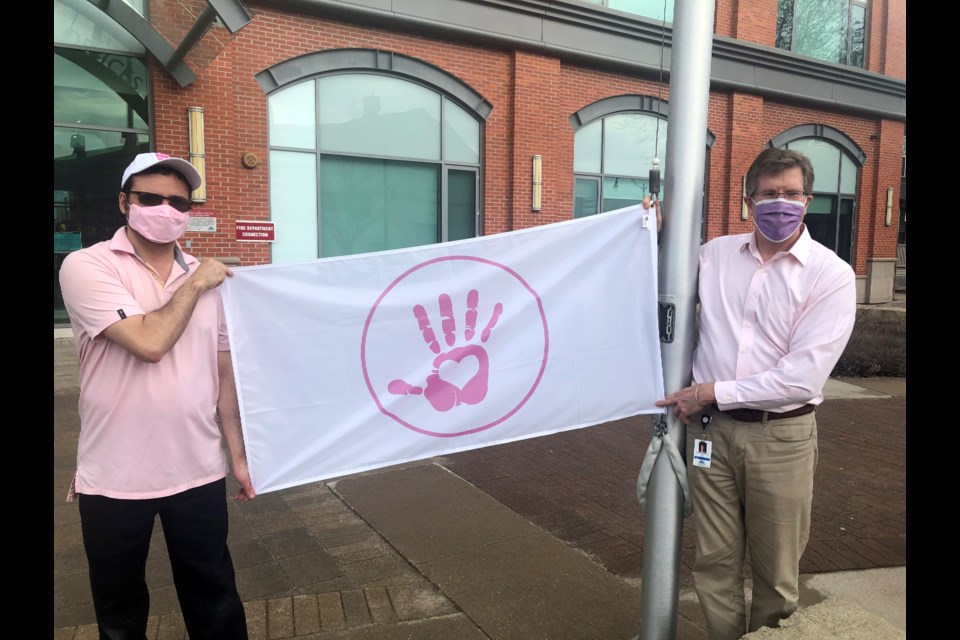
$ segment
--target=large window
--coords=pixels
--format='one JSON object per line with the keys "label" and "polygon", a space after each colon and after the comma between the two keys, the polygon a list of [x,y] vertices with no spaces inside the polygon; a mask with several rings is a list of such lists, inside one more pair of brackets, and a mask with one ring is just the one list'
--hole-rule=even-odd
{"label": "large window", "polygon": [[776,47],[821,60],[863,68],[866,58],[867,0],[778,0]]}
{"label": "large window", "polygon": [[269,96],[271,213],[276,225],[276,240],[272,246],[272,262],[279,263],[407,247],[472,237],[478,234],[480,149],[481,131],[479,119],[450,97],[428,85],[384,73],[352,72],[319,76],[277,90]]}
{"label": "large window", "polygon": [[649,174],[654,157],[660,159],[661,195],[667,170],[663,161],[666,146],[667,120],[649,113],[617,113],[590,122],[576,131],[574,153],[575,190],[574,217],[582,217],[638,204],[649,192]]}
{"label": "large window", "polygon": [[121,27],[87,0],[54,0],[54,94],[53,131],[54,163],[53,207],[54,215],[54,323],[68,322],[59,286],[59,269],[64,257],[71,252],[109,238],[124,223],[117,206],[120,175],[137,153],[149,151],[149,97],[147,72],[143,46]]}
{"label": "large window", "polygon": [[609,8],[650,18],[671,23],[673,22],[674,4],[674,0],[583,0],[586,2],[606,6]]}

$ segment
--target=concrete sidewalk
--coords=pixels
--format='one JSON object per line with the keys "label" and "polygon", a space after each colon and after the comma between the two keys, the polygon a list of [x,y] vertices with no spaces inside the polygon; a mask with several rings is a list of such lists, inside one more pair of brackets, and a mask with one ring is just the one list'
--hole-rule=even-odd
{"label": "concrete sidewalk", "polygon": [[[635,482],[650,428],[647,420],[630,420],[365,473],[265,494],[246,504],[230,500],[230,542],[252,639],[599,640],[634,638],[640,631],[642,513],[636,503]],[[902,435],[905,431],[905,379],[831,380],[826,391],[831,399],[818,414],[821,444],[811,542],[801,567],[801,608],[785,628],[763,630],[748,637],[787,639],[867,639],[906,638],[905,478]],[[75,461],[79,425],[76,387],[63,367],[54,391],[54,639],[97,639],[76,504],[63,502]],[[148,583],[152,593],[149,640],[186,639],[159,524],[148,561]],[[704,640],[707,634],[688,578],[694,518],[684,523],[684,549],[676,637],[681,640]],[[868,502],[878,518],[873,522],[856,509]],[[866,451],[864,460],[851,459],[851,451]]]}

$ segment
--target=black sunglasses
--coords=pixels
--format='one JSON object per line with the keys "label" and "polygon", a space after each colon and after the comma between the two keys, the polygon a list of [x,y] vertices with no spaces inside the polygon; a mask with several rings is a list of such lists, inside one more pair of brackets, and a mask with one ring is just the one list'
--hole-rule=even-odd
{"label": "black sunglasses", "polygon": [[130,191],[131,194],[136,194],[141,204],[148,207],[161,205],[165,199],[171,207],[181,212],[187,212],[191,210],[192,206],[192,202],[188,199],[182,197],[176,196],[165,197],[155,193],[140,191]]}

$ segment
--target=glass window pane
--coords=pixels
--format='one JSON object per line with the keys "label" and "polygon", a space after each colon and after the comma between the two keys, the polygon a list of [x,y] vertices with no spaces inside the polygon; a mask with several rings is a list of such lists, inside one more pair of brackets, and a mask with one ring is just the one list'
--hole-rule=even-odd
{"label": "glass window pane", "polygon": [[271,246],[273,264],[318,259],[317,238],[318,224],[316,190],[317,179],[316,170],[316,155],[311,153],[271,150],[270,155],[270,201],[271,217],[275,224],[275,240]]}
{"label": "glass window pane", "polygon": [[791,50],[793,38],[793,26],[794,22],[793,17],[794,0],[778,0],[776,31],[776,41],[775,46],[780,49]]}
{"label": "glass window pane", "polygon": [[[54,161],[65,158],[82,159],[89,155],[96,156],[107,154],[120,154],[130,162],[136,154],[149,151],[149,135],[141,133],[62,127],[54,127],[54,139],[53,143]],[[119,182],[126,165],[121,165],[117,174],[113,191],[119,192]]]}
{"label": "glass window pane", "polygon": [[853,203],[853,199],[847,198],[841,198],[839,205],[838,228],[838,236],[835,251],[843,260],[849,263],[852,257]]}
{"label": "glass window pane", "polygon": [[808,206],[807,215],[811,215],[832,214],[833,198],[828,196],[823,196],[819,195],[814,197],[810,204]]}
{"label": "glass window pane", "polygon": [[852,159],[845,154],[841,154],[840,184],[839,188],[839,192],[843,194],[855,194],[858,171],[856,166]]}
{"label": "glass window pane", "polygon": [[663,161],[667,129],[666,121],[651,115],[636,113],[629,113],[610,116],[604,119],[604,132],[603,173],[642,177],[647,178],[654,157],[661,158],[660,169],[662,179],[666,177],[665,165]]}
{"label": "glass window pane", "polygon": [[833,0],[796,0],[796,25],[794,51],[799,54],[837,63],[846,63],[846,40],[849,2]]}
{"label": "glass window pane", "polygon": [[448,162],[459,162],[473,164],[480,164],[480,122],[463,109],[449,100],[444,98],[443,159]]}
{"label": "glass window pane", "polygon": [[603,184],[602,212],[607,212],[640,203],[647,192],[648,183],[646,179],[623,177],[604,177]]}
{"label": "glass window pane", "polygon": [[438,217],[439,165],[324,155],[321,168],[321,244],[323,257],[352,254],[436,243],[439,239]]}
{"label": "glass window pane", "polygon": [[788,148],[800,152],[809,158],[813,166],[815,178],[813,191],[831,193],[836,193],[839,187],[840,151],[836,146],[823,140],[811,138],[800,139],[789,143]]}
{"label": "glass window pane", "polygon": [[574,171],[586,173],[601,173],[601,148],[602,120],[596,120],[576,131],[574,140],[575,146]]}
{"label": "glass window pane", "polygon": [[98,242],[109,239],[125,222],[119,211],[117,198],[120,188],[120,179],[124,170],[137,154],[149,151],[150,137],[144,134],[100,131],[86,131],[82,133],[88,153],[70,143],[77,142],[75,129],[54,127],[54,322],[68,322],[59,285],[59,268],[66,255],[80,247],[88,247]]}
{"label": "glass window pane", "polygon": [[110,127],[147,130],[149,121],[147,94],[146,67],[142,59],[125,55],[89,52],[80,50],[54,47],[54,121],[62,123],[69,122]]}
{"label": "glass window pane", "polygon": [[[104,49],[139,54],[145,53],[145,47],[124,28],[87,0],[54,0],[54,44],[73,45],[86,48]],[[142,12],[142,1],[131,3]]]}
{"label": "glass window pane", "polygon": [[866,20],[866,6],[853,5],[852,9],[851,38],[851,54],[849,62],[850,65],[863,68],[865,63],[865,42]]}
{"label": "glass window pane", "polygon": [[804,218],[804,222],[813,240],[835,251],[837,242],[837,233],[836,196],[816,196],[808,208],[807,214]]}
{"label": "glass window pane", "polygon": [[579,218],[584,217],[598,213],[599,191],[599,180],[592,178],[575,178],[575,199],[574,218]]}
{"label": "glass window pane", "polygon": [[400,79],[370,74],[347,74],[320,78],[320,102],[319,109],[321,150],[390,157],[440,160],[440,95],[414,83]]}
{"label": "glass window pane", "polygon": [[307,81],[270,95],[268,101],[270,144],[276,146],[309,149],[316,149],[316,111],[315,82]]}
{"label": "glass window pane", "polygon": [[450,169],[448,173],[447,222],[447,238],[450,241],[476,237],[476,220],[477,198],[476,188],[477,182],[475,171]]}
{"label": "glass window pane", "polygon": [[660,21],[672,22],[673,18],[674,0],[609,0],[608,5],[611,8],[639,15]]}

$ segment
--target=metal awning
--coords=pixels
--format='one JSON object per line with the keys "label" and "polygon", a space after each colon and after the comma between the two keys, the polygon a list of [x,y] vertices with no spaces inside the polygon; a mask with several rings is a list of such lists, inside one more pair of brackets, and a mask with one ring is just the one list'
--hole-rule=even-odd
{"label": "metal awning", "polygon": [[176,80],[182,89],[196,80],[195,74],[185,62],[185,58],[217,20],[231,35],[253,20],[252,16],[240,0],[206,0],[206,5],[179,45],[175,49],[151,23],[125,2],[121,0],[88,0],[122,26],[146,48]]}

